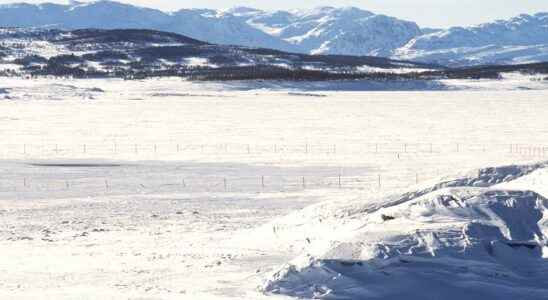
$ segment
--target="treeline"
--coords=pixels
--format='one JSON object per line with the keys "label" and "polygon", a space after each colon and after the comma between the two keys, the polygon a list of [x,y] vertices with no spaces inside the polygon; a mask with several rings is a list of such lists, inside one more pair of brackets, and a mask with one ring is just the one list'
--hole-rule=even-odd
{"label": "treeline", "polygon": [[[181,77],[197,81],[269,80],[306,81],[353,80],[374,80],[378,81],[397,80],[428,80],[451,79],[500,79],[503,72],[518,72],[532,74],[548,74],[548,63],[500,66],[483,66],[464,68],[402,73],[388,72],[360,72],[358,67],[312,69],[295,65],[286,67],[268,64],[248,65],[234,65],[231,60],[219,55],[215,61],[219,63],[216,67],[206,66],[195,66],[178,63],[172,65],[158,64],[158,57],[152,57],[152,52],[147,55],[141,54],[141,59],[131,61],[131,57],[124,53],[113,51],[101,51],[83,56],[69,55],[60,55],[47,59],[43,57],[32,55],[16,60],[15,64],[20,64],[24,73],[34,76],[56,76],[82,78],[113,77],[131,79],[141,79],[153,77]],[[178,53],[180,49],[164,47],[161,56],[167,56],[171,53]],[[90,66],[89,62],[102,64],[100,70]],[[123,59],[130,61],[122,63]]]}
{"label": "treeline", "polygon": [[330,72],[318,70],[312,70],[299,68],[293,69],[267,65],[258,65],[254,66],[239,66],[200,70],[188,75],[189,80],[206,81],[223,81],[246,80],[277,80],[300,81],[318,81],[341,80],[356,80],[360,79],[375,80],[391,80],[414,79],[418,79],[418,73],[408,74],[382,73],[363,73],[347,71],[348,72]]}
{"label": "treeline", "polygon": [[[343,72],[332,72],[299,68],[292,69],[268,65],[242,66],[236,66],[213,68],[205,66],[172,66],[168,68],[155,68],[143,66],[136,63],[129,68],[117,67],[104,71],[92,69],[84,69],[80,67],[73,67],[62,64],[55,64],[49,63],[45,66],[26,68],[32,76],[43,76],[47,75],[60,76],[68,76],[78,78],[103,77],[110,77],[132,79],[142,79],[156,77],[182,77],[194,81],[225,81],[248,80],[272,80],[305,81],[357,80],[373,80],[378,81],[401,80],[429,80],[452,79],[501,79],[501,72],[488,69],[482,69],[468,70],[470,69],[401,73],[379,72],[370,72],[366,73],[349,71]],[[519,72],[537,74],[542,72],[522,68]],[[544,73],[548,74],[548,69]]]}

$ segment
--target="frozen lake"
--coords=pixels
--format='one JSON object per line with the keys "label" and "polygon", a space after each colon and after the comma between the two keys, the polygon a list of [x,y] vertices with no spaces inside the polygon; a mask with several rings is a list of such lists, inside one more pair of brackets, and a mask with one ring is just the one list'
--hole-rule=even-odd
{"label": "frozen lake", "polygon": [[254,228],[314,203],[396,192],[441,176],[484,166],[545,160],[548,156],[548,90],[499,91],[349,92],[300,93],[279,91],[221,91],[217,86],[204,88],[179,81],[158,81],[132,82],[97,80],[64,82],[11,80],[0,85],[7,90],[10,99],[0,100],[0,249],[0,298],[25,299],[46,295],[54,299],[95,299],[100,295],[107,299],[210,299],[214,298],[255,299],[263,297],[256,289],[268,271],[298,254],[300,249],[281,249],[277,252],[263,252],[258,244],[237,242]]}

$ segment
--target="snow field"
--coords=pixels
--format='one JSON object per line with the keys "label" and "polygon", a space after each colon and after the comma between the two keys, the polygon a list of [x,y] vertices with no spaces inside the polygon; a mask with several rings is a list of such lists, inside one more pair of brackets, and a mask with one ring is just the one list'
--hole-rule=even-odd
{"label": "snow field", "polygon": [[[429,188],[444,180],[479,177],[491,186],[470,187],[476,179],[445,193],[485,204],[491,188],[509,189],[513,185],[522,192],[514,197],[527,201],[544,194],[545,178],[539,170],[510,181],[490,173],[466,172],[490,165],[523,164],[544,160],[548,108],[544,103],[548,93],[541,90],[501,91],[363,92],[313,92],[300,94],[288,91],[224,89],[220,84],[197,85],[174,79],[128,82],[113,80],[66,81],[9,79],[0,83],[11,98],[0,102],[0,207],[0,272],[0,298],[19,299],[41,298],[64,299],[248,299],[281,298],[298,293],[304,297],[338,295],[343,287],[363,293],[362,282],[341,280],[341,285],[317,285],[318,289],[308,289],[317,280],[294,273],[304,288],[296,287],[291,279],[286,287],[273,277],[289,261],[311,254],[312,262],[340,265],[337,259],[347,260],[349,250],[363,251],[360,262],[372,256],[360,247],[335,247],[345,240],[353,245],[362,238],[364,221],[382,224],[382,214],[402,216],[394,222],[394,233],[401,227],[415,228],[428,218],[427,211],[405,216],[409,204],[422,201],[433,213],[433,228],[453,209],[437,204],[435,191],[382,210],[363,214],[364,206],[379,207],[390,195]],[[317,267],[310,274],[323,278]],[[265,289],[264,280],[270,280],[272,289]],[[404,279],[406,268],[394,278]],[[379,232],[379,240],[392,233]],[[508,228],[514,228],[508,218],[504,219]],[[259,179],[267,177],[264,189]],[[339,174],[344,181],[338,186]]]}

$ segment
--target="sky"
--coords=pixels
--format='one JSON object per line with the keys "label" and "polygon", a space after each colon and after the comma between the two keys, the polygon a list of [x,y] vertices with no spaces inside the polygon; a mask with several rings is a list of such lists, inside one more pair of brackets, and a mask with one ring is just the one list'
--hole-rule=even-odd
{"label": "sky", "polygon": [[[423,27],[430,27],[443,28],[454,26],[474,25],[499,19],[506,19],[524,13],[548,12],[548,0],[297,0],[246,0],[157,0],[117,0],[121,2],[155,8],[167,11],[171,11],[183,8],[203,8],[224,9],[236,6],[246,6],[269,10],[285,10],[298,8],[305,9],[320,6],[356,6],[376,13],[380,13],[416,22]],[[51,0],[47,1],[31,0],[22,1],[0,0],[0,3],[24,2],[35,3],[46,2],[67,3],[67,0]]]}

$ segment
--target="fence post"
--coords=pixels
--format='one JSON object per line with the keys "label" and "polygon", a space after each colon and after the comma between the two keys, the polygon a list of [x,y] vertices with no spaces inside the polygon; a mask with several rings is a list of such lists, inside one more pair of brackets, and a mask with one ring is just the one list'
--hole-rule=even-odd
{"label": "fence post", "polygon": [[263,190],[265,187],[264,176],[265,175],[261,176],[261,184]]}
{"label": "fence post", "polygon": [[183,188],[186,188],[186,184],[185,179],[182,179],[182,184]]}
{"label": "fence post", "polygon": [[302,185],[303,189],[306,189],[306,185],[305,178],[303,175],[302,180]]}
{"label": "fence post", "polygon": [[224,189],[226,193],[227,190],[227,180],[228,179],[224,178],[223,179]]}
{"label": "fence post", "polygon": [[378,188],[381,189],[381,176],[382,175],[378,174]]}
{"label": "fence post", "polygon": [[342,188],[341,177],[341,176],[339,173],[338,179],[338,183],[339,189]]}

